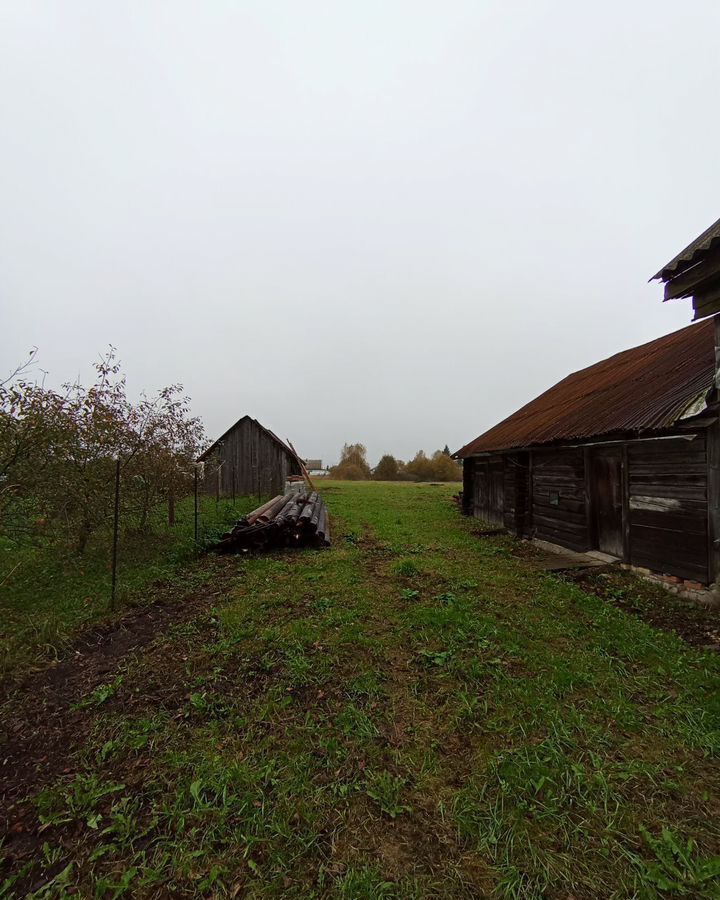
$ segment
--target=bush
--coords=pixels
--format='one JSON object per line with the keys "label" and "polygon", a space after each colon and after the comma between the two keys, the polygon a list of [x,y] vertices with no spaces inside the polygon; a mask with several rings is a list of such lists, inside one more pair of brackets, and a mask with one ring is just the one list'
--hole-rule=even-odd
{"label": "bush", "polygon": [[92,534],[112,520],[116,459],[121,467],[123,518],[130,517],[141,530],[146,527],[150,513],[160,501],[180,496],[191,483],[192,465],[200,446],[202,427],[198,419],[189,416],[188,403],[179,385],[171,385],[152,398],[144,396],[135,404],[126,397],[125,379],[111,349],[96,365],[96,378],[89,388],[74,382],[56,391],[26,378],[22,367],[0,385],[0,534],[18,541],[28,535],[28,522],[60,541],[70,539],[76,551],[83,553]]}

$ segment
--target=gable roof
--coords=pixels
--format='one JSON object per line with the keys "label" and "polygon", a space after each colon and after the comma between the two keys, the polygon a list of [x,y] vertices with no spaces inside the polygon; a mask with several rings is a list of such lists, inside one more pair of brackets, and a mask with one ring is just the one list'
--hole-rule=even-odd
{"label": "gable roof", "polygon": [[657,273],[650,280],[667,280],[679,272],[687,269],[701,258],[711,247],[716,241],[720,241],[720,218],[708,228]]}
{"label": "gable roof", "polygon": [[272,440],[286,453],[295,461],[299,463],[298,458],[291,448],[271,431],[265,427],[257,420],[252,418],[248,415],[244,415],[229,428],[198,457],[199,462],[204,461],[219,447],[228,435],[244,421],[248,420],[254,424]]}
{"label": "gable roof", "polygon": [[507,418],[459,450],[454,456],[462,458],[478,453],[539,445],[561,441],[586,439],[601,435],[668,428],[681,418],[713,388],[715,374],[714,321],[709,319],[616,355],[570,375]]}

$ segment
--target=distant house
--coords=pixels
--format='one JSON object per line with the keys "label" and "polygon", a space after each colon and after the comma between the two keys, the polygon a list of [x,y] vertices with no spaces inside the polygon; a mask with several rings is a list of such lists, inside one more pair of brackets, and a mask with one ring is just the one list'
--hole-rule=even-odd
{"label": "distant house", "polygon": [[516,535],[539,538],[580,551],[596,549],[638,567],[705,585],[720,577],[718,507],[720,491],[720,436],[718,430],[714,321],[707,320],[614,356],[571,375],[454,454],[464,462],[464,512],[503,526]]}
{"label": "distant house", "polygon": [[212,444],[198,459],[205,464],[204,486],[208,493],[223,497],[248,495],[269,496],[282,493],[288,476],[302,474],[301,464],[293,450],[271,431],[246,414]]}

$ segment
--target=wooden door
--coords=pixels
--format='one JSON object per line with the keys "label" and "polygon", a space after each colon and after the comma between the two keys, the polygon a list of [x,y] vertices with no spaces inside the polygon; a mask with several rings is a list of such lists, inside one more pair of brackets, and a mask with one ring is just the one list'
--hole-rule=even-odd
{"label": "wooden door", "polygon": [[623,558],[623,515],[622,492],[622,452],[620,448],[596,448],[592,458],[592,498],[594,523],[597,549],[619,558]]}
{"label": "wooden door", "polygon": [[503,525],[504,521],[504,469],[503,460],[491,462],[489,466],[488,479],[488,506],[486,520],[492,524]]}
{"label": "wooden door", "polygon": [[488,504],[488,464],[486,460],[478,460],[473,464],[475,465],[474,478],[474,508],[473,512],[474,516],[484,520],[486,516]]}

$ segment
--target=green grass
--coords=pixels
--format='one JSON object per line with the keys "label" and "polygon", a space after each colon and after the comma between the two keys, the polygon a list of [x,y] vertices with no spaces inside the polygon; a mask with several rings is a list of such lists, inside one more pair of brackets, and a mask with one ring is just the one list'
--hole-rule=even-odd
{"label": "green grass", "polygon": [[[45,540],[19,544],[0,540],[0,676],[30,662],[55,657],[81,626],[97,621],[108,614],[111,589],[111,532],[104,530],[94,535],[85,553],[79,556]],[[117,606],[143,601],[145,588],[151,583],[174,578],[199,551],[194,539],[194,514],[192,497],[177,503],[175,528],[168,528],[164,510],[158,510],[143,534],[124,527],[120,533],[117,593]],[[202,497],[200,514],[199,543],[203,545],[245,512],[257,505],[257,498],[240,498],[234,503]]]}
{"label": "green grass", "polygon": [[583,898],[719,897],[720,893],[720,666],[717,656],[693,650],[673,635],[661,633],[561,579],[539,573],[509,553],[509,537],[477,539],[449,501],[457,486],[324,482],[333,528],[333,549],[239,559],[237,579],[208,617],[166,635],[78,704],[92,720],[91,738],[73,752],[69,773],[41,792],[36,802],[45,847],[26,867],[53,877],[41,896],[154,897],[160,896],[398,898],[432,897]]}

